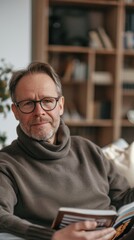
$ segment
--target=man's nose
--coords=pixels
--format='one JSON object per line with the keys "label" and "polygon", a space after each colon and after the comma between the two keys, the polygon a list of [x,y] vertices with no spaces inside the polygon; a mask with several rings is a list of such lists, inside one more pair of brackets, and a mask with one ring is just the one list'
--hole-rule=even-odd
{"label": "man's nose", "polygon": [[45,114],[46,113],[44,109],[42,107],[40,103],[41,102],[36,102],[35,108],[34,111],[36,114]]}

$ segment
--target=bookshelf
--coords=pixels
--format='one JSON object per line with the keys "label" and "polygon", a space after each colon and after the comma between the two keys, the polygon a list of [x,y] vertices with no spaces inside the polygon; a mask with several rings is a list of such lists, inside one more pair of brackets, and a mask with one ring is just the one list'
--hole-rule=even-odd
{"label": "bookshelf", "polygon": [[[81,135],[90,139],[102,147],[122,137],[130,143],[133,141],[134,131],[134,124],[128,120],[128,111],[134,109],[134,90],[133,85],[134,81],[132,71],[134,68],[134,48],[131,37],[133,34],[132,18],[134,18],[134,1],[122,0],[39,0],[32,0],[32,60],[48,61],[53,66],[60,76],[63,87],[63,93],[65,97],[65,111],[64,118],[71,131],[71,134]],[[124,75],[127,75],[129,69],[129,76],[124,79]]]}

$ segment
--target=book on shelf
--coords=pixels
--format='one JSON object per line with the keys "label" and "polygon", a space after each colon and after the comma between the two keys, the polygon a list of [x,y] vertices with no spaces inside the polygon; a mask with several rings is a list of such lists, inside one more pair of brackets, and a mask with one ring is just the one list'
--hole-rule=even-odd
{"label": "book on shelf", "polygon": [[84,62],[83,62],[76,58],[71,58],[73,59],[68,59],[67,65],[66,65],[62,79],[63,83],[68,83],[72,81],[72,80],[76,82],[82,82],[86,80],[87,76],[87,64]]}
{"label": "book on shelf", "polygon": [[110,119],[111,115],[111,102],[109,101],[104,101],[100,100],[102,101],[95,101],[94,106],[94,118],[97,119]]}
{"label": "book on shelf", "polygon": [[89,32],[89,45],[91,48],[98,49],[104,48],[104,47],[98,33],[96,30],[92,30],[90,31]]}
{"label": "book on shelf", "polygon": [[134,69],[130,68],[125,68],[127,69],[123,69],[121,73],[121,78],[123,83],[134,83]]}
{"label": "book on shelf", "polygon": [[74,104],[72,99],[70,99],[67,103],[66,101],[65,107],[65,111],[63,115],[64,120],[67,121],[69,120],[74,121],[72,120],[76,121],[74,120],[78,121],[83,119],[82,115],[80,113],[77,109],[76,105]]}
{"label": "book on shelf", "polygon": [[83,62],[76,58],[74,62],[74,67],[73,76],[72,76],[74,81],[77,82],[82,82],[86,80],[87,76],[87,64],[84,62]]}
{"label": "book on shelf", "polygon": [[134,12],[132,11],[127,11],[126,14],[125,29],[126,33],[127,31],[130,32],[128,31],[133,32],[134,32]]}
{"label": "book on shelf", "polygon": [[59,208],[57,215],[52,224],[52,228],[57,230],[63,228],[72,223],[74,223],[80,221],[84,221],[88,220],[91,221],[95,221],[97,222],[97,226],[96,230],[105,228],[109,227],[113,227],[116,229],[116,233],[113,239],[111,240],[116,240],[123,236],[125,234],[131,229],[134,224],[134,202],[131,203],[126,205],[120,208],[117,212],[113,210],[103,210],[85,209],[73,208],[63,207]]}
{"label": "book on shelf", "polygon": [[134,91],[134,83],[123,83],[122,86],[124,91],[130,92],[129,93]]}
{"label": "book on shelf", "polygon": [[131,31],[127,31],[125,32],[124,33],[123,39],[124,38],[123,40],[125,50],[126,49],[133,49],[134,47],[134,33]]}
{"label": "book on shelf", "polygon": [[122,86],[124,90],[131,90],[129,91],[134,90],[134,70],[131,68],[125,68],[127,69],[123,69],[121,73]]}
{"label": "book on shelf", "polygon": [[68,60],[64,73],[62,77],[62,81],[65,83],[67,83],[71,81],[74,70],[75,59],[73,58],[72,58],[68,59]]}
{"label": "book on shelf", "polygon": [[104,71],[96,71],[92,73],[92,77],[93,81],[94,84],[103,85],[107,85],[112,84],[112,74],[110,72]]}
{"label": "book on shelf", "polygon": [[98,30],[97,28],[98,34],[100,38],[104,48],[109,49],[113,49],[113,44],[110,38],[103,27],[99,27]]}

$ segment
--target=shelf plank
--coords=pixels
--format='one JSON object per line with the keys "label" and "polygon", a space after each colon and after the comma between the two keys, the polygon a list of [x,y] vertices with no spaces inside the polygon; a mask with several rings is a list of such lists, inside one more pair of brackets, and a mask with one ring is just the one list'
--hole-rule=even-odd
{"label": "shelf plank", "polygon": [[134,7],[134,3],[124,3],[126,7],[130,8],[128,7]]}
{"label": "shelf plank", "polygon": [[132,123],[127,119],[122,119],[121,124],[122,127],[134,127],[134,123]]}
{"label": "shelf plank", "polygon": [[123,90],[123,94],[124,98],[126,96],[130,97],[128,96],[132,97],[130,96],[134,97],[134,89],[130,90]]}
{"label": "shelf plank", "polygon": [[123,54],[125,56],[134,56],[134,49],[124,49]]}
{"label": "shelf plank", "polygon": [[93,50],[86,47],[74,46],[70,46],[56,45],[49,45],[47,49],[48,49],[49,52],[68,52],[66,53],[70,52],[87,53],[90,51],[91,53],[92,51]]}
{"label": "shelf plank", "polygon": [[91,54],[89,53],[94,54],[111,54],[113,55],[117,53],[116,49],[95,49],[88,47],[77,46],[73,46],[57,45],[49,45],[47,48],[48,51],[51,52],[61,52],[65,53],[64,52],[70,53],[74,52],[72,53],[86,53]]}
{"label": "shelf plank", "polygon": [[82,0],[84,1],[78,0],[50,0],[50,5],[51,3],[56,5],[57,4],[77,4],[77,5],[79,4],[84,5],[88,4],[89,5],[100,5],[104,6],[102,5],[106,6],[104,5],[109,6],[115,6],[119,5],[119,1],[115,0],[93,0],[95,1],[91,0]]}
{"label": "shelf plank", "polygon": [[65,121],[68,126],[73,127],[73,126],[76,127],[91,127],[89,126],[96,127],[111,127],[113,126],[113,122],[110,118],[110,121],[109,119],[107,120],[99,119],[96,119],[92,120],[75,120]]}

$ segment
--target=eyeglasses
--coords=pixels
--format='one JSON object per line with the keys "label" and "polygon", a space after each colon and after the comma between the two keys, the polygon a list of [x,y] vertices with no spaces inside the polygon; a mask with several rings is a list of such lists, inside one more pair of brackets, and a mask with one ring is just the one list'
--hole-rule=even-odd
{"label": "eyeglasses", "polygon": [[43,110],[46,111],[51,111],[55,108],[60,97],[54,98],[56,97],[44,97],[43,99],[39,100],[35,101],[37,100],[24,100],[17,102],[15,102],[15,104],[19,109],[22,113],[28,114],[33,112],[35,110],[37,102],[38,103],[39,103]]}

